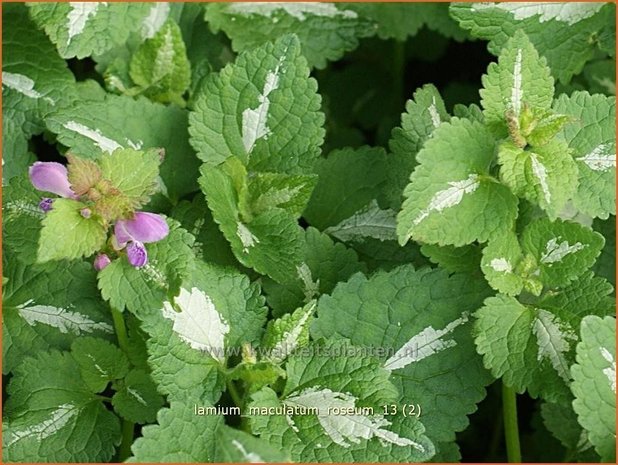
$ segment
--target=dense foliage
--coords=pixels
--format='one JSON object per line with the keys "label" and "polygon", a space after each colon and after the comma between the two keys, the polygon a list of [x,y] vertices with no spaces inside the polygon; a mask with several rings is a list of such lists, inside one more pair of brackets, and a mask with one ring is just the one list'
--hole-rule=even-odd
{"label": "dense foliage", "polygon": [[615,220],[616,208],[615,5],[599,3],[418,3],[112,3],[36,3],[3,5],[3,459],[12,462],[232,462],[615,461]]}

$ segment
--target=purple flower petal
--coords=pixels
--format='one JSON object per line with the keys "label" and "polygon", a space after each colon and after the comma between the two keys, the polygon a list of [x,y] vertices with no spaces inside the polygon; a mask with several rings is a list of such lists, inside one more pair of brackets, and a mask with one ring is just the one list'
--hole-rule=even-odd
{"label": "purple flower petal", "polygon": [[169,228],[165,220],[162,216],[156,214],[145,212],[135,212],[133,219],[127,220],[117,220],[115,227],[115,235],[117,243],[120,247],[124,247],[128,242],[133,241],[144,243],[156,242],[166,237],[169,232]]}
{"label": "purple flower petal", "polygon": [[139,242],[129,242],[127,246],[127,255],[129,263],[133,266],[137,268],[141,267],[148,263],[148,259],[147,252],[143,244]]}
{"label": "purple flower petal", "polygon": [[110,264],[111,262],[110,258],[105,254],[98,254],[94,262],[94,268],[98,271],[100,271]]}
{"label": "purple flower petal", "polygon": [[53,199],[49,198],[42,198],[41,202],[39,203],[39,207],[42,211],[46,213],[51,210],[52,210],[53,206]]}
{"label": "purple flower petal", "polygon": [[35,188],[42,191],[54,193],[62,197],[75,199],[77,197],[71,189],[68,177],[67,168],[62,164],[54,162],[36,162],[29,168],[29,173],[30,179]]}

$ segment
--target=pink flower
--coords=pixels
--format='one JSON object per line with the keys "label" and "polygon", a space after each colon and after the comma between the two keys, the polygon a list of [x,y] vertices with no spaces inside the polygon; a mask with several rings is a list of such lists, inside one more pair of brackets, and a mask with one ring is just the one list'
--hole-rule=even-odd
{"label": "pink flower", "polygon": [[36,162],[29,168],[29,173],[30,179],[35,188],[42,191],[53,193],[66,198],[77,199],[76,195],[72,190],[68,178],[67,168],[62,164],[54,162]]}
{"label": "pink flower", "polygon": [[164,238],[168,235],[169,231],[168,225],[163,217],[154,213],[144,212],[136,212],[131,220],[117,220],[115,227],[115,234],[117,243],[121,248],[125,247],[128,242],[133,241],[144,243],[156,242]]}
{"label": "pink flower", "polygon": [[98,254],[94,262],[94,267],[97,271],[101,271],[103,269],[112,262],[111,261],[110,259],[106,254],[102,253],[103,254]]}
{"label": "pink flower", "polygon": [[153,213],[145,212],[136,212],[131,220],[118,220],[115,225],[115,229],[114,246],[121,249],[126,247],[128,260],[131,265],[138,268],[143,266],[148,263],[148,256],[144,243],[149,243],[161,240],[167,236],[169,232],[169,228],[165,219],[161,216]]}

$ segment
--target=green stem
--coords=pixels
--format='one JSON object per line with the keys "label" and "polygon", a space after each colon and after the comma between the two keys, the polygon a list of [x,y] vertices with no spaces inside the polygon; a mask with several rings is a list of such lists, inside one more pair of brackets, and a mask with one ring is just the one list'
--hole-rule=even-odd
{"label": "green stem", "polygon": [[111,311],[113,319],[116,334],[120,348],[127,354],[129,347],[128,337],[123,314],[115,308],[111,307]]}
{"label": "green stem", "polygon": [[521,463],[521,455],[517,416],[516,393],[514,389],[507,386],[503,381],[502,388],[502,395],[504,422],[504,428],[508,462],[511,463]]}
{"label": "green stem", "polygon": [[398,102],[405,99],[404,92],[405,55],[405,42],[399,41],[394,41],[393,50],[393,88]]}
{"label": "green stem", "polygon": [[131,446],[133,442],[134,428],[134,423],[123,419],[122,424],[122,441],[119,448],[118,453],[118,461],[119,463],[123,462],[128,459],[131,455]]}
{"label": "green stem", "polygon": [[[131,456],[131,448],[134,437],[134,423],[124,419],[122,421],[122,440],[118,452],[118,462],[123,462]],[[123,314],[117,309],[111,306],[111,311],[119,346],[125,354],[128,354],[129,348],[129,341]]]}
{"label": "green stem", "polygon": [[237,406],[242,409],[243,407],[242,397],[240,395],[237,389],[232,380],[228,380],[226,384],[230,395],[236,406]]}

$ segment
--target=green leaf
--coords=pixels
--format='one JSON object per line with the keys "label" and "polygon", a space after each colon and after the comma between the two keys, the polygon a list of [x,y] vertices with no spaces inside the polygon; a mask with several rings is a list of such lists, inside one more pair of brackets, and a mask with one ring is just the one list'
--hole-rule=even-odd
{"label": "green leaf", "polygon": [[28,141],[26,135],[21,129],[14,111],[7,110],[3,113],[2,128],[2,149],[4,164],[2,173],[3,185],[6,186],[12,178],[23,175],[31,164],[36,160],[35,155],[28,151]]}
{"label": "green leaf", "polygon": [[142,370],[136,370],[134,369],[121,381],[117,385],[117,390],[112,399],[112,404],[116,412],[122,417],[129,421],[142,424],[155,422],[157,413],[164,403],[164,399],[157,391],[157,387],[148,373]]}
{"label": "green leaf", "polygon": [[153,37],[141,44],[132,57],[129,72],[132,80],[145,90],[146,95],[157,101],[183,103],[182,96],[190,85],[191,70],[184,43],[179,26],[173,20],[168,20]]}
{"label": "green leaf", "polygon": [[161,409],[157,416],[158,424],[145,426],[142,430],[142,437],[136,439],[131,448],[133,455],[127,462],[176,462],[187,463],[192,462],[201,463],[213,461],[216,438],[215,433],[223,424],[223,417],[219,415],[208,415],[201,417],[195,414],[193,402],[187,403],[172,401],[169,408]]}
{"label": "green leaf", "polygon": [[120,190],[124,196],[128,197],[134,207],[137,208],[147,203],[151,195],[155,193],[158,187],[158,183],[157,179],[159,172],[160,155],[156,150],[152,150],[141,152],[131,149],[118,149],[108,156],[103,156],[100,160],[101,171],[103,178],[109,180],[113,186]]}
{"label": "green leaf", "polygon": [[[20,133],[26,139],[35,134],[41,133],[44,128],[44,118],[55,109],[65,107],[77,97],[75,89],[75,79],[64,60],[59,57],[54,47],[44,33],[37,28],[28,16],[28,12],[24,5],[13,4],[5,6],[3,14],[2,48],[3,52],[2,69],[3,107],[3,119],[13,120],[11,131],[16,136]],[[12,152],[3,150],[7,162]],[[3,124],[3,138],[6,136]]]}
{"label": "green leaf", "polygon": [[480,91],[485,122],[491,127],[502,129],[506,128],[507,118],[507,113],[511,113],[518,121],[526,107],[536,110],[545,110],[551,107],[554,91],[554,81],[544,58],[540,57],[534,46],[523,32],[518,32],[503,46],[499,56],[498,63],[491,63],[488,68],[488,73],[482,77],[483,87]]}
{"label": "green leaf", "polygon": [[420,249],[421,253],[428,258],[433,263],[450,272],[463,272],[474,273],[479,270],[481,259],[481,251],[479,246],[472,245],[461,247],[445,246],[441,247],[435,245],[423,244]]}
{"label": "green leaf", "polygon": [[524,31],[536,49],[545,57],[556,78],[566,85],[574,74],[578,74],[586,62],[595,56],[597,46],[595,38],[606,28],[610,27],[614,21],[615,10],[610,6],[600,3],[581,3],[568,5],[545,3],[524,5],[513,2],[503,3],[455,3],[451,5],[451,14],[462,28],[469,30],[474,37],[489,40],[488,49],[497,56],[506,42],[520,31]]}
{"label": "green leaf", "polygon": [[489,284],[495,289],[504,294],[512,296],[518,295],[522,292],[524,284],[524,280],[521,275],[517,272],[517,267],[523,257],[522,251],[514,232],[509,231],[499,237],[493,238],[483,250],[483,257],[481,263],[481,268]]}
{"label": "green leaf", "polygon": [[247,165],[250,171],[284,172],[288,174],[310,174],[324,137],[324,116],[320,111],[320,98],[317,92],[317,82],[309,76],[309,69],[304,58],[300,54],[300,43],[294,35],[287,35],[276,41],[240,54],[234,63],[225,67],[220,73],[207,76],[190,117],[191,143],[198,153],[198,157],[213,164],[220,163],[230,156],[237,156]]}
{"label": "green leaf", "polygon": [[371,148],[366,146],[357,149],[347,148],[331,152],[326,159],[320,159],[316,166],[318,181],[303,216],[313,226],[322,230],[330,226],[334,226],[351,217],[379,196],[382,189],[388,182],[386,167],[386,154],[383,148]]}
{"label": "green leaf", "polygon": [[248,179],[249,199],[249,207],[252,213],[259,214],[271,208],[279,207],[285,210],[295,217],[300,217],[311,195],[311,193],[317,182],[317,176],[313,175],[290,175],[275,173],[256,173]]}
{"label": "green leaf", "polygon": [[605,245],[593,268],[596,273],[606,279],[615,286],[616,284],[616,220],[615,216],[610,216],[608,220],[602,220],[596,219],[593,224],[593,229],[602,234],[605,238]]}
{"label": "green leaf", "polygon": [[222,378],[219,372],[225,366],[227,358],[246,343],[254,344],[260,340],[267,311],[257,283],[250,284],[249,278],[233,270],[200,263],[182,283],[179,295],[166,301],[144,318],[144,330],[151,336],[147,342],[152,375],[161,392],[172,398],[194,403],[200,398],[212,403],[216,402],[222,390]]}
{"label": "green leaf", "polygon": [[122,378],[129,372],[129,361],[121,350],[116,346],[104,340],[90,337],[76,339],[72,344],[71,349],[73,357],[79,366],[82,379],[87,386],[94,392],[100,392],[104,390],[109,382],[115,380]]}
{"label": "green leaf", "polygon": [[329,294],[339,282],[347,280],[351,275],[358,271],[365,271],[365,267],[360,262],[355,252],[344,245],[333,241],[326,235],[309,226],[304,233],[304,244],[303,259],[293,274],[287,277],[286,281],[280,284],[268,279],[263,279],[263,285],[269,304],[273,310],[275,315],[291,312],[321,294]]}
{"label": "green leaf", "polygon": [[614,59],[599,60],[588,63],[584,69],[583,73],[588,84],[589,92],[593,94],[601,93],[610,96],[616,96],[616,84],[615,79],[616,60]]}
{"label": "green leaf", "polygon": [[476,352],[470,332],[470,313],[479,307],[489,291],[482,279],[474,279],[461,274],[449,276],[446,271],[425,269],[417,271],[407,264],[391,271],[374,273],[369,280],[359,273],[336,287],[331,296],[322,296],[318,302],[318,318],[311,328],[313,338],[335,336],[349,338],[352,344],[377,352],[384,351],[380,355],[381,365],[391,371],[391,379],[399,389],[398,405],[419,404],[422,413],[420,417],[430,440],[441,448],[454,441],[456,432],[464,430],[468,424],[467,416],[476,410],[476,404],[486,396],[484,387],[492,381]]}
{"label": "green leaf", "polygon": [[616,113],[616,104],[615,97],[608,97],[597,94],[591,96],[586,92],[575,92],[570,96],[562,95],[554,102],[554,109],[558,112],[567,114],[573,117],[573,121],[565,126],[560,135],[568,144],[572,151],[579,174],[579,182],[577,191],[573,197],[573,202],[577,210],[590,216],[605,219],[611,214],[615,216],[616,210],[616,131],[615,127]]}
{"label": "green leaf", "polygon": [[440,125],[418,154],[417,159],[420,164],[416,167],[404,192],[405,200],[397,218],[399,243],[403,245],[411,238],[418,241],[432,244],[461,246],[475,241],[484,242],[499,231],[512,228],[517,212],[517,202],[512,193],[489,174],[488,170],[494,156],[494,139],[488,129],[479,123],[463,119],[454,119],[450,122]]}
{"label": "green leaf", "polygon": [[373,238],[382,241],[397,240],[396,231],[396,212],[391,209],[381,209],[377,201],[374,199],[370,203],[336,225],[326,228],[324,232],[337,239],[344,242],[361,242],[368,238]]}
{"label": "green leaf", "polygon": [[132,148],[138,150],[144,150],[148,148],[165,148],[165,156],[160,168],[161,177],[168,196],[172,199],[176,199],[190,192],[197,190],[197,170],[199,163],[187,140],[187,112],[175,106],[167,106],[152,102],[142,97],[135,99],[125,96],[107,95],[104,101],[82,101],[66,109],[54,113],[46,121],[49,130],[58,135],[58,140],[72,152],[82,157],[92,159],[101,157],[101,152],[110,153],[119,148]]}
{"label": "green leaf", "polygon": [[268,358],[277,363],[281,363],[291,354],[297,349],[305,346],[309,344],[309,328],[312,322],[316,306],[316,302],[313,300],[301,308],[299,308],[291,314],[287,314],[276,320],[269,321],[262,341],[261,348],[269,354]]}
{"label": "green leaf", "polygon": [[565,285],[582,274],[593,265],[604,244],[604,237],[586,227],[576,223],[566,222],[559,220],[552,222],[546,219],[540,219],[531,223],[523,232],[521,239],[522,248],[526,252],[532,254],[536,260],[539,271],[538,276],[544,285],[552,287]]}
{"label": "green leaf", "polygon": [[520,393],[527,389],[535,397],[541,394],[549,400],[555,400],[556,392],[561,393],[570,381],[568,356],[576,339],[573,329],[565,322],[547,310],[521,304],[516,299],[502,295],[486,299],[485,306],[476,312],[475,334],[478,351],[484,356],[484,363],[496,378],[501,377],[506,384],[514,388]]}
{"label": "green leaf", "polygon": [[81,336],[93,336],[107,338],[113,337],[113,328],[109,311],[101,300],[97,289],[95,272],[90,263],[78,262],[59,262],[41,265],[27,265],[19,261],[13,254],[5,250],[3,256],[3,272],[8,281],[3,287],[3,334],[8,338],[3,345],[3,367],[4,373],[11,371],[26,357],[32,355],[35,350],[47,350],[51,348],[68,350],[75,339]]}
{"label": "green leaf", "polygon": [[120,442],[120,423],[117,417],[105,408],[99,398],[93,394],[78,375],[79,367],[70,354],[54,351],[40,354],[35,358],[28,358],[16,369],[8,389],[9,397],[4,406],[3,438],[3,460],[11,462],[105,462],[111,460],[116,447]]}
{"label": "green leaf", "polygon": [[218,4],[207,5],[206,19],[215,32],[222,30],[231,38],[234,50],[240,52],[253,49],[267,42],[272,41],[292,31],[297,34],[302,48],[302,52],[311,67],[325,68],[328,61],[335,61],[342,57],[345,52],[355,49],[358,45],[358,39],[372,34],[374,30],[370,22],[358,16],[354,11],[339,7],[334,3],[306,4],[295,4],[279,3],[270,5],[258,3]]}
{"label": "green leaf", "polygon": [[291,461],[287,453],[280,450],[274,447],[265,441],[257,438],[245,432],[223,425],[216,430],[215,452],[213,461],[227,463],[285,463]]}
{"label": "green leaf", "polygon": [[575,459],[586,458],[592,455],[588,462],[599,462],[598,456],[592,452],[592,445],[589,441],[587,433],[582,428],[577,421],[577,417],[571,405],[566,406],[559,404],[544,402],[541,406],[541,413],[544,425],[562,444],[571,453],[576,454]]}
{"label": "green leaf", "polygon": [[121,311],[127,309],[139,317],[155,308],[159,308],[168,295],[177,293],[182,280],[192,269],[194,257],[192,249],[194,238],[174,222],[168,221],[170,231],[167,237],[155,243],[147,244],[148,262],[145,266],[138,268],[132,266],[123,254],[98,273],[98,286],[101,291],[101,296],[109,302],[111,306]]}
{"label": "green leaf", "polygon": [[27,175],[21,175],[10,180],[9,184],[3,187],[2,203],[3,223],[2,233],[3,249],[13,251],[19,260],[29,264],[35,263],[37,259],[37,252],[41,228],[41,222],[47,215],[39,208],[39,203],[43,197],[42,193],[34,188]]}
{"label": "green leaf", "polygon": [[89,256],[103,247],[107,237],[105,228],[94,218],[85,218],[79,213],[86,205],[77,201],[59,198],[54,200],[52,210],[48,212],[42,222],[43,227],[41,232],[37,257],[40,263],[52,260],[73,259]]}
{"label": "green leaf", "polygon": [[616,374],[615,355],[616,321],[613,317],[600,318],[595,316],[585,316],[582,322],[581,331],[581,341],[577,346],[577,362],[571,369],[573,380],[571,387],[576,398],[573,402],[573,406],[578,416],[579,422],[587,430],[590,440],[601,457],[603,461],[615,462],[616,400]]}
{"label": "green leaf", "polygon": [[499,146],[498,160],[501,165],[500,178],[512,191],[515,195],[535,203],[545,210],[550,218],[556,218],[564,208],[567,202],[576,191],[578,182],[578,169],[567,144],[558,140],[553,140],[544,145],[524,151],[511,141],[505,141]]}
{"label": "green leaf", "polygon": [[[358,456],[364,461],[417,461],[429,459],[434,453],[433,444],[425,437],[422,423],[413,417],[385,417],[383,406],[396,402],[397,390],[389,380],[389,371],[381,367],[379,361],[369,356],[363,356],[345,341],[335,341],[321,345],[315,344],[309,348],[309,354],[291,356],[287,363],[288,377],[281,400],[271,388],[265,388],[252,396],[252,402],[248,405],[252,431],[275,446],[289,451],[293,461],[352,461]],[[291,413],[280,415],[268,415],[268,409],[273,407],[291,409]]]}
{"label": "green leaf", "polygon": [[272,278],[279,282],[286,282],[290,273],[295,273],[296,267],[299,263],[302,244],[302,229],[298,226],[297,219],[288,212],[280,208],[271,208],[251,218],[247,218],[246,208],[242,211],[243,201],[246,197],[246,181],[244,173],[230,173],[230,162],[216,167],[204,164],[201,170],[202,176],[199,181],[213,216],[225,238],[230,242],[233,252],[240,263]]}
{"label": "green leaf", "polygon": [[99,2],[97,3],[68,3],[64,4],[44,3],[28,3],[32,19],[40,29],[44,29],[51,40],[56,46],[59,54],[64,58],[71,58],[75,57],[79,59],[95,54],[101,54],[116,45],[124,43],[129,36],[130,32],[140,27],[141,21],[148,14],[148,5],[144,3],[111,3]]}
{"label": "green leaf", "polygon": [[[431,84],[427,84],[414,92],[413,99],[406,102],[406,112],[401,114],[401,126],[393,129],[389,146],[394,155],[402,158],[414,160],[416,154],[422,147],[426,140],[430,138],[433,132],[441,123],[450,121],[450,117],[445,107],[444,102],[437,88]],[[375,5],[383,8],[391,5]]]}
{"label": "green leaf", "polygon": [[192,202],[184,201],[179,202],[172,212],[172,216],[177,220],[181,222],[181,225],[191,233],[195,238],[193,249],[197,257],[205,261],[224,266],[232,266],[248,274],[252,272],[251,270],[242,266],[238,261],[234,255],[229,244],[219,229],[213,218],[203,195],[200,193],[194,197]]}

